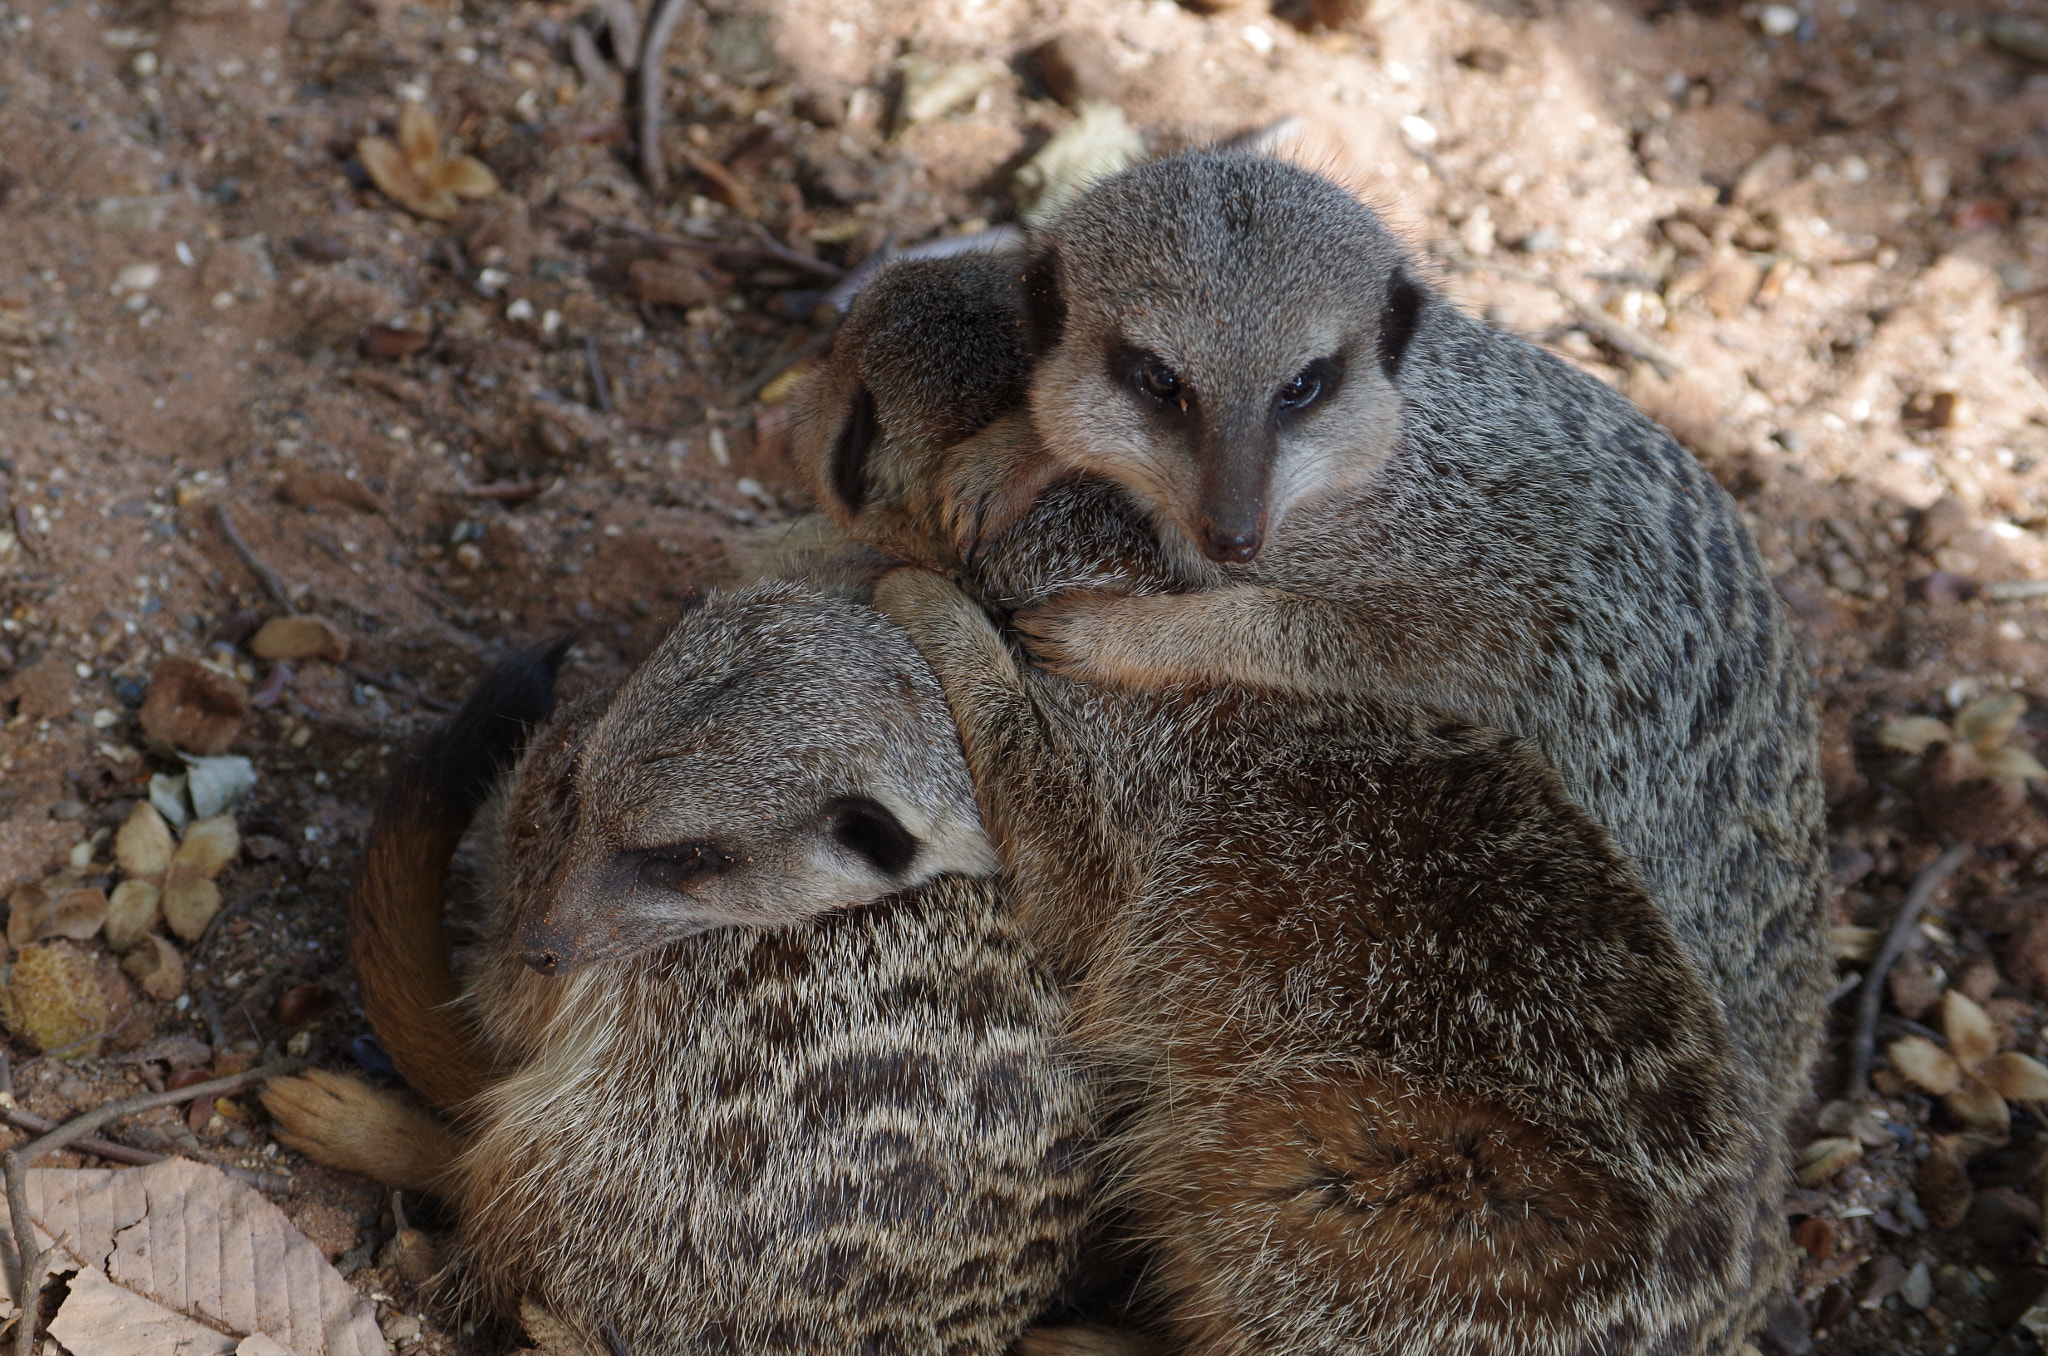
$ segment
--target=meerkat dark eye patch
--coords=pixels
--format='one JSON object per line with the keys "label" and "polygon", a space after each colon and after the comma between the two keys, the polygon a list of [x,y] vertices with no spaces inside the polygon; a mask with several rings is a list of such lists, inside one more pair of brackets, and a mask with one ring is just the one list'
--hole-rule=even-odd
{"label": "meerkat dark eye patch", "polygon": [[686,892],[723,873],[733,865],[733,859],[713,844],[678,844],[672,846],[629,854],[635,861],[633,887],[675,893]]}
{"label": "meerkat dark eye patch", "polygon": [[1425,298],[1422,289],[1403,271],[1397,271],[1390,281],[1387,300],[1382,314],[1378,340],[1378,356],[1383,372],[1390,378],[1396,375],[1419,324],[1420,314]]}
{"label": "meerkat dark eye patch", "polygon": [[864,504],[868,491],[867,467],[870,454],[879,433],[879,427],[874,398],[867,386],[861,386],[854,396],[834,446],[827,478],[832,490],[848,513],[857,513]]}
{"label": "meerkat dark eye patch", "polygon": [[1275,413],[1283,420],[1298,414],[1334,394],[1341,380],[1344,368],[1341,356],[1333,355],[1312,361],[1279,389],[1274,398]]}
{"label": "meerkat dark eye patch", "polygon": [[1060,260],[1056,248],[1046,248],[1035,253],[1028,262],[1022,277],[1020,291],[1024,309],[1027,337],[1034,353],[1043,354],[1058,344],[1064,332],[1067,316],[1067,307],[1060,275]]}
{"label": "meerkat dark eye patch", "polygon": [[1110,381],[1154,402],[1162,409],[1187,413],[1194,396],[1182,378],[1170,364],[1156,354],[1127,343],[1118,343],[1111,347],[1107,361],[1107,370]]}
{"label": "meerkat dark eye patch", "polygon": [[898,877],[908,868],[918,851],[918,841],[885,806],[863,797],[849,797],[836,802],[828,812],[829,832],[839,844],[868,861],[885,877]]}

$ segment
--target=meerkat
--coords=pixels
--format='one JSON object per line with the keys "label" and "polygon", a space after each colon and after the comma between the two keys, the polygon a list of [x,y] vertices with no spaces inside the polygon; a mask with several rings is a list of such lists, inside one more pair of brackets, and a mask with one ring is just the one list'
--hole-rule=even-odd
{"label": "meerkat", "polygon": [[[1007,286],[958,283],[942,310],[969,314],[978,294],[990,342],[1020,342],[1035,364],[1024,411],[998,415],[946,457],[875,446],[893,400],[910,428],[1012,389],[1016,358],[976,362],[999,376],[985,384],[946,347],[893,353],[872,377],[835,357],[798,431],[829,474],[820,498],[860,510],[844,486],[879,482],[899,522],[881,545],[935,523],[944,538],[916,549],[970,566],[1049,483],[1084,476],[1119,486],[1158,539],[1144,588],[1115,581],[998,600],[1036,664],[1069,677],[1139,690],[1202,681],[1416,701],[1535,740],[1579,800],[1629,856],[1726,1006],[1738,1049],[1781,1120],[1806,1094],[1824,988],[1824,818],[1808,682],[1771,581],[1732,500],[1681,446],[1620,396],[1551,355],[1469,318],[1435,292],[1371,210],[1322,176],[1256,155],[1191,154],[1129,170],[1089,190],[1042,235]],[[884,303],[917,290],[884,272],[847,319],[850,335],[914,336],[923,297],[897,312]],[[978,264],[950,276],[986,280],[1003,266]]]}
{"label": "meerkat", "polygon": [[[989,829],[1002,849],[1030,935],[1072,982],[1076,1040],[1112,1074],[1104,1189],[1144,1261],[1138,1321],[1162,1349],[1200,1353],[1734,1352],[1787,1272],[1782,1130],[1731,1048],[1721,1004],[1632,869],[1531,744],[1394,697],[1212,681],[1153,690],[1083,684],[1018,662],[977,605],[936,574],[903,570],[883,580],[875,602],[910,630],[947,690]],[[977,475],[1033,440],[1028,423],[999,410],[961,445],[935,452],[927,415],[962,409],[953,384],[980,380],[955,343],[869,354],[870,335],[917,336],[920,310],[985,315],[991,336],[1005,336],[1015,271],[997,259],[885,269],[856,303],[799,420],[799,451],[827,509],[847,533],[949,571],[1003,613],[1079,587],[1158,596],[1179,585],[1159,527],[1102,479],[1058,487],[968,558],[944,536],[915,540],[932,482]],[[1127,1329],[1034,1333],[1020,1353],[1155,1350]],[[858,400],[877,370],[914,375]]]}
{"label": "meerkat", "polygon": [[274,1082],[264,1097],[285,1142],[314,1158],[448,1198],[460,1223],[455,1274],[471,1302],[503,1315],[530,1298],[601,1342],[613,1334],[637,1355],[762,1352],[995,1353],[1006,1350],[1064,1283],[1088,1210],[1088,1082],[1061,1042],[1061,991],[1014,927],[941,694],[907,638],[868,609],[783,581],[704,603],[621,688],[570,704],[537,730],[488,814],[487,930],[480,963],[451,1003],[429,1010],[448,951],[403,970],[374,938],[421,937],[454,844],[449,832],[532,720],[545,665],[529,653],[495,675],[403,773],[372,830],[368,867],[350,901],[359,965],[382,970],[380,1013],[410,1015],[390,1053],[421,1091],[460,1085],[435,1067],[469,1064],[476,1089],[441,1117],[334,1073]]}

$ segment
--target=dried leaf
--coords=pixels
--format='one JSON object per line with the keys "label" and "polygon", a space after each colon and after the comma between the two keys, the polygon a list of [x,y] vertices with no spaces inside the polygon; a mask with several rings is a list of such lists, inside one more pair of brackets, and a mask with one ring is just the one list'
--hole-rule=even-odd
{"label": "dried leaf", "polygon": [[2002,1133],[2010,1126],[2010,1111],[2004,1099],[1980,1079],[1972,1077],[1962,1081],[1957,1088],[1943,1097],[1944,1104],[1952,1115],[1970,1128]]}
{"label": "dried leaf", "polygon": [[399,148],[411,167],[422,172],[439,159],[439,133],[437,120],[424,104],[409,100],[402,106],[398,122]]}
{"label": "dried leaf", "polygon": [[106,893],[96,888],[70,890],[55,901],[48,918],[39,933],[39,938],[61,936],[85,941],[97,934],[108,917],[109,903]]}
{"label": "dried leaf", "polygon": [[240,847],[240,838],[233,816],[219,815],[200,820],[192,825],[174,856],[168,879],[172,881],[199,876],[210,878],[218,875],[236,856]]}
{"label": "dried leaf", "polygon": [[10,946],[18,949],[36,940],[49,916],[53,902],[48,892],[37,884],[27,884],[17,888],[9,897],[9,913],[7,927],[7,940]]}
{"label": "dried leaf", "polygon": [[[80,1266],[51,1332],[73,1352],[126,1353],[129,1347],[93,1340],[104,1311],[115,1309],[160,1323],[155,1314],[128,1306],[107,1291],[129,1291],[177,1318],[204,1323],[214,1344],[193,1350],[252,1356],[383,1356],[388,1351],[370,1303],[358,1296],[274,1204],[212,1166],[174,1157],[149,1167],[124,1171],[39,1169],[28,1172],[29,1201],[39,1236],[71,1235],[64,1249]],[[181,1348],[162,1341],[135,1350],[153,1355]],[[71,1307],[83,1282],[87,1301],[74,1316]],[[0,1242],[12,1267],[12,1228]]]}
{"label": "dried leaf", "polygon": [[1880,934],[1876,928],[1843,924],[1830,927],[1830,942],[1833,959],[1866,962],[1874,959],[1879,944]]}
{"label": "dried leaf", "polygon": [[121,882],[115,888],[109,901],[105,926],[105,937],[109,946],[117,951],[126,950],[154,928],[161,915],[162,892],[159,886],[146,880],[132,878]]}
{"label": "dried leaf", "polygon": [[1860,1143],[1852,1137],[1826,1137],[1814,1141],[1800,1154],[1798,1180],[1804,1186],[1814,1186],[1841,1169],[1860,1160],[1863,1151]]}
{"label": "dried leaf", "polygon": [[130,877],[158,877],[167,870],[176,847],[170,828],[156,808],[149,801],[137,801],[115,837],[114,860],[121,870]]}
{"label": "dried leaf", "polygon": [[350,647],[348,636],[335,624],[317,616],[304,614],[271,618],[251,639],[249,643],[250,652],[260,659],[295,661],[306,659],[321,659],[337,663],[346,660]]}
{"label": "dried leaf", "polygon": [[1962,1081],[1963,1071],[1949,1053],[1922,1037],[1906,1036],[1888,1046],[1888,1054],[1895,1068],[1912,1082],[1929,1092],[1941,1095],[1953,1091]]}
{"label": "dried leaf", "polygon": [[2017,693],[2005,692],[1976,699],[1962,707],[1955,717],[1955,730],[1958,737],[1974,746],[1982,753],[1987,753],[2005,743],[2026,710],[2025,699]]}
{"label": "dried leaf", "polygon": [[1980,1079],[2000,1096],[2011,1101],[2035,1102],[2048,1101],[2048,1066],[2018,1052],[2006,1052],[1990,1059],[1980,1072]]}
{"label": "dried leaf", "polygon": [[1876,1147],[1892,1142],[1893,1138],[1882,1117],[1871,1107],[1847,1100],[1829,1102],[1822,1110],[1816,1122],[1819,1128],[1832,1134],[1852,1136],[1868,1147]]}
{"label": "dried leaf", "polygon": [[83,1268],[71,1277],[63,1305],[48,1331],[68,1349],[103,1356],[160,1356],[164,1352],[182,1356],[229,1356],[236,1351],[238,1339],[209,1329],[111,1282],[94,1269]]}
{"label": "dried leaf", "polygon": [[2030,754],[2014,746],[2003,746],[1982,753],[1981,760],[1987,772],[1994,776],[2018,779],[2048,779],[2048,769]]}
{"label": "dried leaf", "polygon": [[1950,1055],[1964,1070],[1973,1072],[1983,1065],[1998,1048],[1998,1032],[1984,1009],[1960,991],[1951,988],[1943,995],[1942,1006],[1943,1032],[1947,1040]]}
{"label": "dried leaf", "polygon": [[1949,727],[1941,721],[1926,716],[1905,716],[1886,723],[1878,733],[1878,741],[1886,747],[1905,753],[1917,754],[1934,744],[1950,742],[1953,737]]}
{"label": "dried leaf", "polygon": [[398,144],[376,137],[365,137],[358,142],[358,155],[380,190],[418,216],[439,220],[453,220],[459,209],[458,198],[484,198],[496,193],[500,185],[490,170],[472,157],[460,156],[444,159],[439,152],[439,128],[432,114],[419,103],[407,103],[400,111]]}
{"label": "dried leaf", "polygon": [[185,990],[186,966],[182,954],[161,936],[151,933],[121,961],[122,970],[132,978],[146,995],[160,1002],[172,1002]]}
{"label": "dried leaf", "polygon": [[164,920],[180,938],[189,942],[197,940],[222,905],[218,888],[212,880],[202,877],[194,877],[167,883],[163,900]]}

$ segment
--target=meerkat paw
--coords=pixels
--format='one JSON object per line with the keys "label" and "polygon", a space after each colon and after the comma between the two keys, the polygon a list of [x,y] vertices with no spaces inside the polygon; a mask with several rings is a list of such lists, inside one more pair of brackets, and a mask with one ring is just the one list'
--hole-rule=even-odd
{"label": "meerkat paw", "polygon": [[922,568],[908,567],[890,571],[874,588],[873,607],[908,632],[921,649],[960,638],[963,633],[984,631],[995,634],[980,606],[945,577]]}
{"label": "meerkat paw", "polygon": [[298,1076],[270,1080],[260,1095],[280,1143],[314,1161],[401,1188],[425,1192],[434,1191],[460,1150],[459,1143],[442,1124],[399,1094],[370,1086],[357,1078],[311,1068]]}
{"label": "meerkat paw", "polygon": [[984,546],[999,539],[1026,515],[1040,494],[1066,477],[1066,471],[1047,456],[1022,413],[997,421],[948,452],[939,483],[941,528],[958,561],[972,565]]}
{"label": "meerkat paw", "polygon": [[1174,680],[1179,675],[1146,653],[1163,604],[1172,604],[1171,596],[1137,598],[1101,592],[1079,591],[1060,595],[1017,613],[1012,623],[1034,665],[1064,678],[1106,686],[1147,687]]}

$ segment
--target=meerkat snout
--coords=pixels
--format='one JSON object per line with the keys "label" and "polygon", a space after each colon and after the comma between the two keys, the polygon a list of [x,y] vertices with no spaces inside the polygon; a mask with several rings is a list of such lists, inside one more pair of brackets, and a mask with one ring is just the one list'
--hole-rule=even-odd
{"label": "meerkat snout", "polygon": [[[573,840],[516,931],[516,951],[528,968],[556,976],[726,927],[783,925],[869,903],[949,874],[986,875],[997,868],[944,700],[923,660],[902,633],[868,609],[772,583],[690,613],[598,718],[571,775],[576,822]],[[776,740],[763,741],[763,711],[775,714]],[[820,626],[819,612],[830,611],[834,630]]]}

